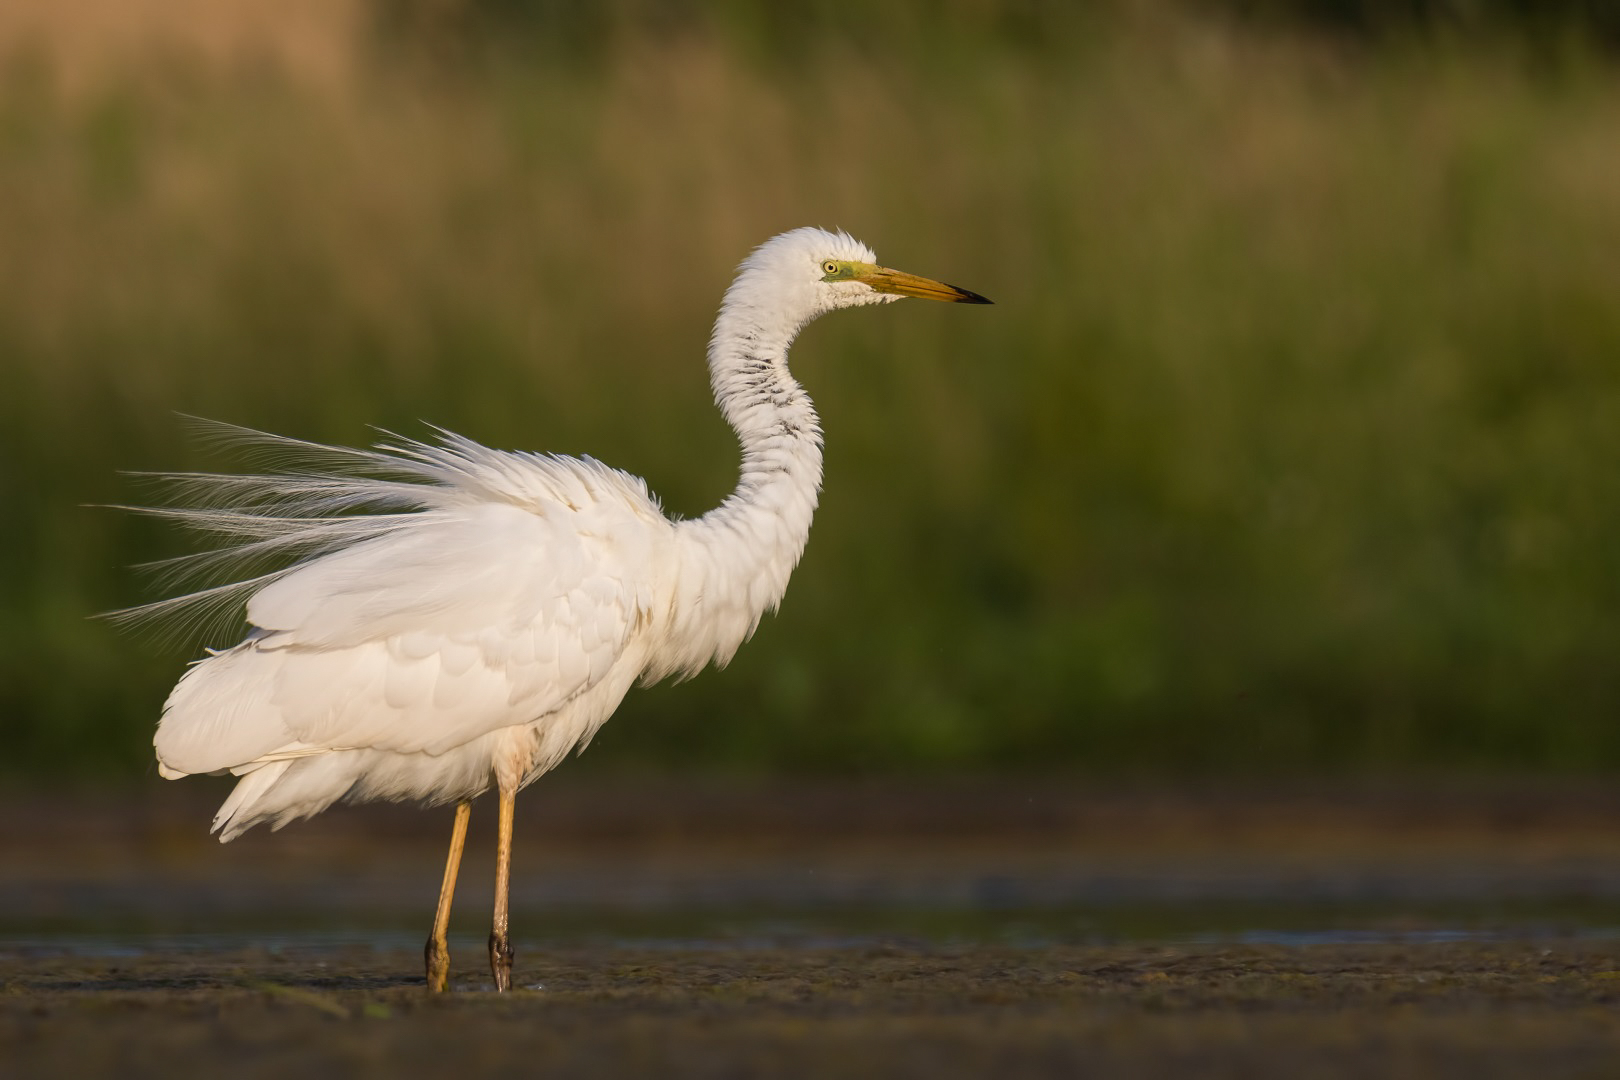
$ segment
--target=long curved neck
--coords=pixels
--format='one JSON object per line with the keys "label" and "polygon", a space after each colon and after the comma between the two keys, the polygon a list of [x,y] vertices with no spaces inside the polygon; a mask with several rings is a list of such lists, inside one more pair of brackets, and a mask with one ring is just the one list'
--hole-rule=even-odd
{"label": "long curved neck", "polygon": [[801,325],[774,316],[750,303],[745,291],[734,286],[722,307],[709,345],[708,360],[715,401],[739,439],[743,456],[737,488],[719,506],[702,517],[676,526],[683,564],[672,638],[680,643],[678,657],[670,657],[668,670],[694,672],[712,660],[723,665],[753,631],[764,613],[777,607],[804,549],[822,481],[822,432],[811,399],[790,374],[786,354]]}
{"label": "long curved neck", "polygon": [[732,494],[701,520],[722,527],[746,527],[758,537],[761,524],[777,525],[778,539],[791,542],[789,553],[772,544],[760,545],[759,555],[787,556],[790,569],[802,553],[822,480],[822,431],[810,397],[791,376],[786,357],[799,326],[769,319],[729,295],[714,328],[708,353],[711,384],[716,403],[740,440],[742,460],[739,482]]}

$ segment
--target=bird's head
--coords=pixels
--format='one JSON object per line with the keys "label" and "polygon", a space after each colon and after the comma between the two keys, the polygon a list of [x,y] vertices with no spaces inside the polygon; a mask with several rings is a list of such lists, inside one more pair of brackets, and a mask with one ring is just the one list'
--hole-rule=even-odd
{"label": "bird's head", "polygon": [[783,233],[762,244],[743,263],[725,303],[749,307],[762,314],[772,313],[797,327],[828,311],[846,307],[889,302],[909,296],[959,303],[991,304],[987,298],[961,288],[879,265],[872,250],[846,233],[807,227]]}

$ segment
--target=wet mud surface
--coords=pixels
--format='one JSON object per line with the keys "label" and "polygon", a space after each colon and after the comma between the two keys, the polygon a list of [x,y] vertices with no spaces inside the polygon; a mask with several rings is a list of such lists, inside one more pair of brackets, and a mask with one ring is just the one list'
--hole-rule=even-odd
{"label": "wet mud surface", "polygon": [[1420,946],[923,948],[716,951],[563,949],[519,959],[524,976],[544,975],[544,987],[495,996],[470,972],[446,996],[428,997],[420,976],[403,976],[414,956],[361,949],[150,956],[115,961],[11,956],[0,967],[0,1038],[13,1076],[376,1076],[408,1074],[594,1076],[967,1076],[1496,1077],[1610,1075],[1620,1055],[1620,950],[1612,946],[1428,944]]}
{"label": "wet mud surface", "polygon": [[483,944],[489,909],[489,814],[477,811],[452,929],[452,993],[426,994],[420,950],[437,888],[450,814],[399,807],[340,809],[277,834],[255,833],[223,848],[205,837],[215,791],[163,785],[108,795],[0,792],[0,1072],[7,1076],[388,1076],[436,1071],[561,1076],[1019,1076],[1408,1077],[1613,1076],[1620,1060],[1620,802],[1599,789],[1567,786],[1293,792],[1073,791],[1058,786],[986,784],[897,787],[541,786],[520,803],[513,891],[517,993],[490,993]]}

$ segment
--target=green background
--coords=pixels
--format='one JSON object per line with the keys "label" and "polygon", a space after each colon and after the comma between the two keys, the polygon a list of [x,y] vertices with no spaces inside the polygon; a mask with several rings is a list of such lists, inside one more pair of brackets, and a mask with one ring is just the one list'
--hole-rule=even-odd
{"label": "green background", "polygon": [[255,23],[249,5],[216,5],[127,36],[61,17],[0,22],[0,598],[0,772],[21,778],[144,773],[161,698],[197,648],[124,633],[88,615],[158,597],[128,566],[188,549],[163,525],[95,506],[154,497],[119,471],[233,467],[188,440],[178,412],[342,444],[435,422],[497,447],[587,453],[646,477],[674,513],[701,514],[735,482],[736,445],[709,400],[702,359],[709,321],[737,260],[766,236],[804,223],[850,229],[890,264],[986,293],[992,309],[913,304],[834,316],[807,331],[793,357],[827,427],[827,492],[785,605],[725,673],[632,695],[587,754],[588,767],[733,771],[1038,770],[1189,775],[1614,769],[1620,758],[1620,33],[1603,5],[1272,3],[840,3],[295,5]]}

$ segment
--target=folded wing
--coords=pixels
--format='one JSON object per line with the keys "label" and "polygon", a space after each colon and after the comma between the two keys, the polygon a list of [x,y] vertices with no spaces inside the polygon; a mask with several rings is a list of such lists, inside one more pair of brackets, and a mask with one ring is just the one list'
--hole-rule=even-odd
{"label": "folded wing", "polygon": [[196,663],[171,694],[155,742],[167,774],[228,770],[244,772],[268,762],[331,751],[363,748],[439,754],[497,729],[542,719],[597,683],[628,656],[633,639],[649,625],[655,605],[653,585],[669,525],[640,508],[610,500],[580,505],[487,502],[423,512],[418,523],[317,558],[258,590],[247,606],[254,632],[242,644]]}

